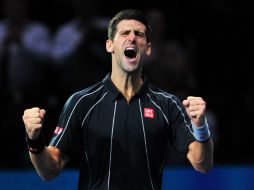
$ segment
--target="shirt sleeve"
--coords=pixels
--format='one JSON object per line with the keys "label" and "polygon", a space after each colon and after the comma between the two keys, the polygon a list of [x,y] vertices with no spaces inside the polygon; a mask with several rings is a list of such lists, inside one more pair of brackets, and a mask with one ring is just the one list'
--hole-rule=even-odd
{"label": "shirt sleeve", "polygon": [[189,145],[195,140],[192,129],[191,122],[182,103],[178,98],[174,97],[173,96],[172,100],[169,104],[171,112],[170,113],[171,118],[170,127],[171,131],[170,140],[171,144],[182,154],[186,154],[188,150]]}
{"label": "shirt sleeve", "polygon": [[49,145],[57,147],[59,149],[65,154],[70,157],[74,154],[80,152],[81,146],[81,120],[78,114],[79,114],[79,107],[77,99],[74,95],[68,99],[68,100],[64,106],[64,107],[60,115],[59,121],[57,126],[50,141]]}

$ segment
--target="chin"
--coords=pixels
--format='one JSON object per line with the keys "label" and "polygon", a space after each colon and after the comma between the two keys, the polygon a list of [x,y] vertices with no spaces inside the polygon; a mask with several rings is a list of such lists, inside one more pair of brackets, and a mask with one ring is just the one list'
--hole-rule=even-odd
{"label": "chin", "polygon": [[138,73],[140,69],[138,68],[140,67],[135,67],[137,68],[133,68],[125,69],[124,71],[129,74],[131,74]]}

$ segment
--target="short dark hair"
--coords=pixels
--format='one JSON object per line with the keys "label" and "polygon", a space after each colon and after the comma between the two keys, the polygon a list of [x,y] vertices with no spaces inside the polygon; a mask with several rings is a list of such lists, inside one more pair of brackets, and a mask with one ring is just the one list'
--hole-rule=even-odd
{"label": "short dark hair", "polygon": [[113,40],[115,36],[116,30],[116,28],[119,22],[123,20],[136,20],[142,23],[146,26],[146,30],[145,33],[147,42],[150,42],[151,30],[151,28],[145,16],[141,11],[137,10],[130,9],[126,9],[117,13],[110,21],[108,27],[108,38],[111,40]]}

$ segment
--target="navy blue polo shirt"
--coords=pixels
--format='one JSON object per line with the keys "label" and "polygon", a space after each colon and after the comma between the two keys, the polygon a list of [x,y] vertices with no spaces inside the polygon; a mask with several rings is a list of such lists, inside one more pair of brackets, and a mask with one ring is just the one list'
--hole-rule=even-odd
{"label": "navy blue polo shirt", "polygon": [[161,189],[162,183],[162,173],[166,155],[167,143],[171,143],[180,153],[186,154],[188,149],[189,144],[195,140],[192,132],[190,120],[180,100],[175,96],[152,86],[145,80],[137,94],[133,97],[129,103],[117,89],[112,82],[109,73],[102,81],[92,86],[74,94],[68,99],[61,113],[58,125],[51,140],[50,145],[57,147],[62,152],[71,158],[75,155],[79,156],[81,161],[79,181],[79,190],[89,189],[92,190],[157,190]]}

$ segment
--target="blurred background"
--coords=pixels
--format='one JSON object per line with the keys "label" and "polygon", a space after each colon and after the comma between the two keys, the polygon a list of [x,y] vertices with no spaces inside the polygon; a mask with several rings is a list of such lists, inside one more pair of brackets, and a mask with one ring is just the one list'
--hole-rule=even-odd
{"label": "blurred background", "polygon": [[[0,165],[0,175],[3,180],[0,184],[19,179],[26,180],[19,177],[9,178],[10,174],[14,176],[26,171],[28,176],[36,175],[30,162],[25,142],[25,132],[22,119],[24,109],[37,106],[47,109],[44,132],[48,141],[57,124],[58,118],[66,99],[74,92],[82,89],[102,79],[111,70],[111,61],[110,56],[105,50],[105,42],[107,38],[107,25],[111,17],[120,10],[126,8],[131,8],[143,10],[148,18],[152,27],[152,45],[153,49],[151,59],[147,60],[144,71],[150,82],[167,91],[176,95],[182,99],[189,95],[201,96],[207,101],[207,116],[215,146],[215,169],[206,177],[210,179],[223,176],[222,171],[236,172],[236,177],[239,172],[254,176],[253,171],[254,157],[252,148],[254,127],[252,123],[254,101],[252,79],[254,74],[250,67],[254,60],[254,39],[252,23],[254,16],[254,8],[249,1],[236,2],[223,0],[191,1],[182,1],[178,0],[168,1],[159,0],[138,2],[133,0],[126,1],[114,0],[105,1],[99,0],[36,0],[0,0],[0,96],[1,100],[0,131],[0,144],[1,148]],[[178,166],[180,170],[173,168],[179,176],[188,171],[180,168],[189,166],[185,159],[169,146],[167,168]],[[72,170],[76,167],[75,162],[71,162],[67,167]],[[239,184],[246,183],[246,176]],[[24,184],[25,190],[30,188]]]}

